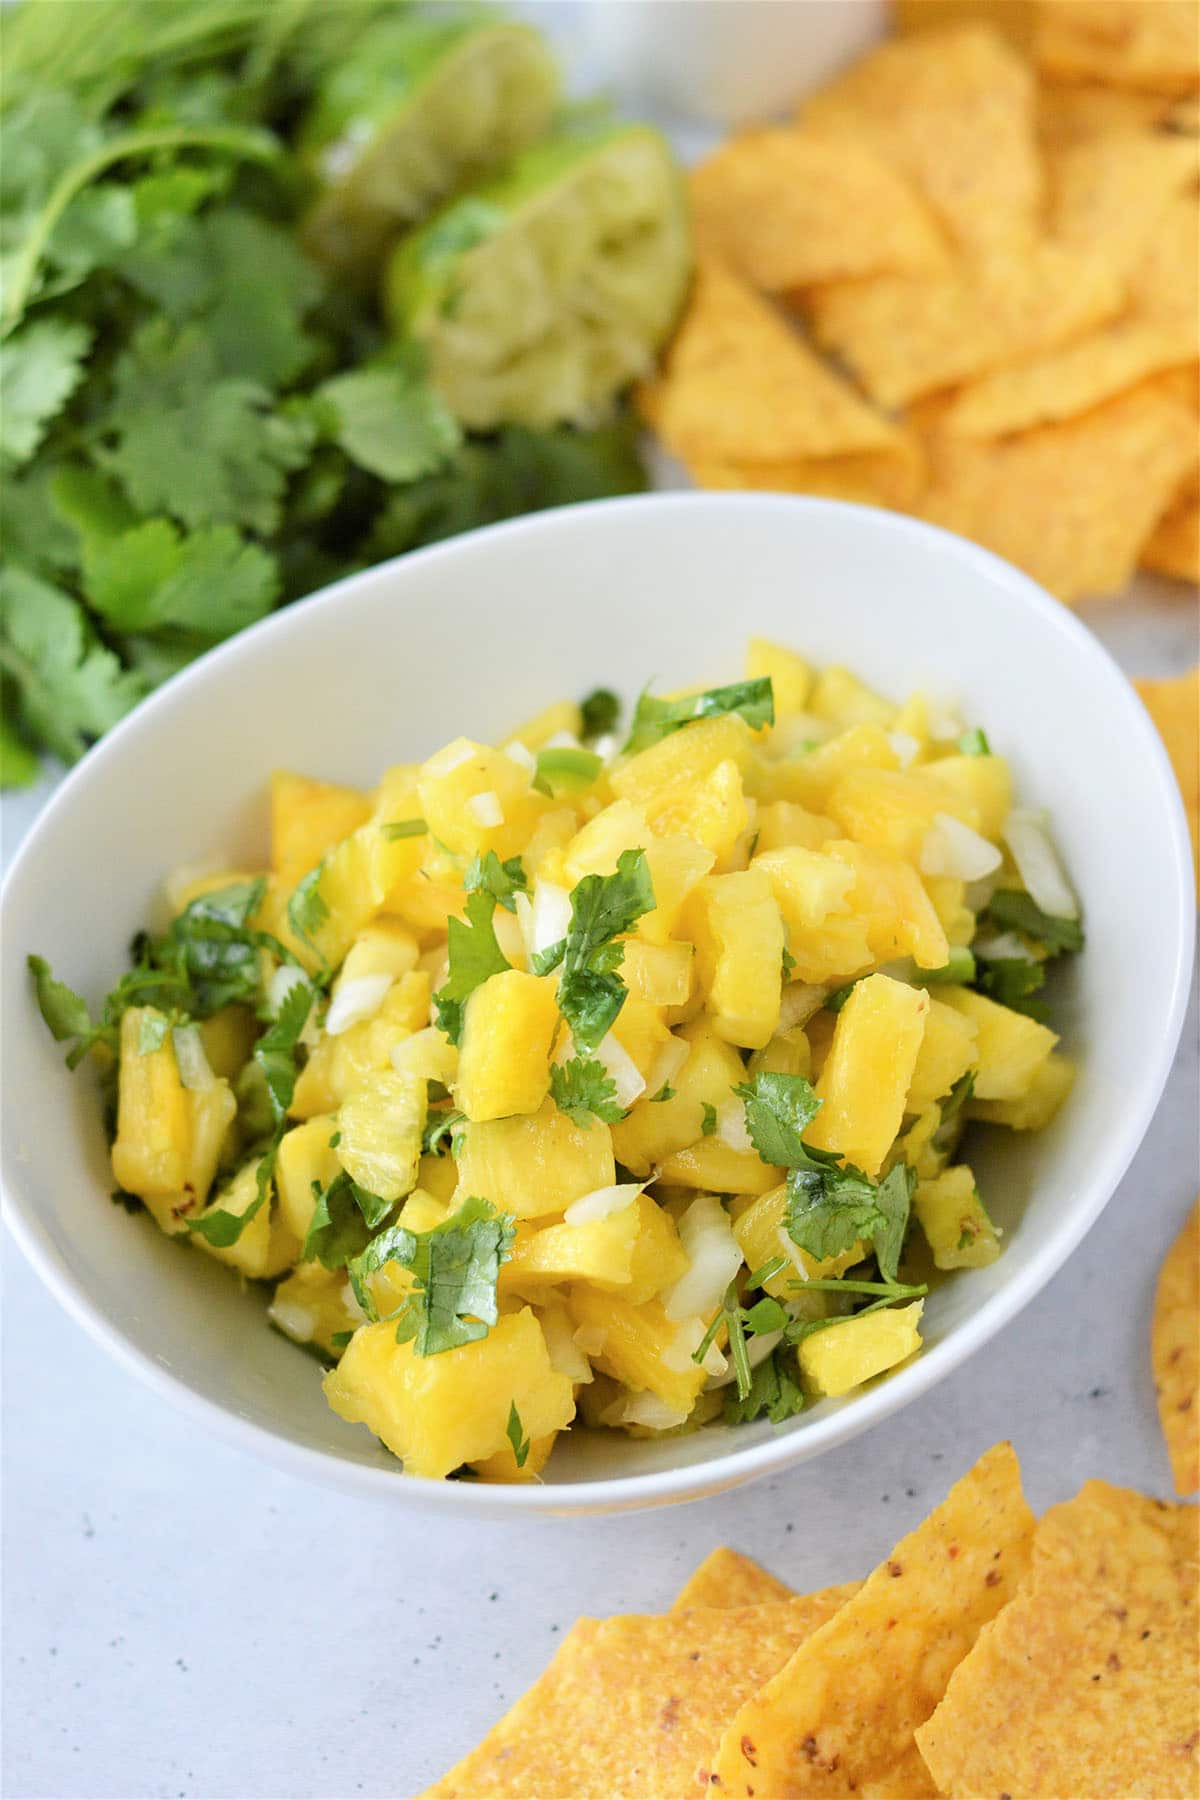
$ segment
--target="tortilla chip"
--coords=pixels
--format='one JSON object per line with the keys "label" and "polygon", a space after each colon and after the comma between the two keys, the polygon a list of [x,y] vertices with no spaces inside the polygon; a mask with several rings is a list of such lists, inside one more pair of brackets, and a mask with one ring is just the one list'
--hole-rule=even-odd
{"label": "tortilla chip", "polygon": [[736,1608],[794,1598],[794,1591],[763,1569],[751,1559],[727,1547],[718,1547],[706,1558],[684,1585],[672,1606],[672,1612],[697,1608]]}
{"label": "tortilla chip", "polygon": [[1039,85],[1037,105],[1037,126],[1039,139],[1044,148],[1053,151],[1063,150],[1079,142],[1120,131],[1149,129],[1170,120],[1173,103],[1163,96],[1088,82],[1043,82]]}
{"label": "tortilla chip", "polygon": [[1169,367],[1187,365],[1196,359],[1200,318],[1194,321],[1143,322],[1138,319],[1119,321],[1076,341],[1011,368],[993,372],[961,390],[942,413],[941,428],[949,434],[975,438],[996,437],[1078,415]]}
{"label": "tortilla chip", "polygon": [[910,272],[934,268],[946,260],[945,246],[934,220],[911,187],[870,148],[786,128],[750,130],[730,139],[692,172],[690,185],[694,228],[700,245],[723,257],[754,285],[769,292],[783,292],[817,283],[884,270]]}
{"label": "tortilla chip", "polygon": [[548,1669],[479,1746],[427,1792],[424,1800],[614,1800],[703,1794],[714,1747],[722,1729],[739,1706],[780,1669],[797,1647],[836,1612],[840,1599],[816,1596],[739,1609],[701,1609],[660,1616],[620,1616],[601,1621],[582,1619],[565,1638]]}
{"label": "tortilla chip", "polygon": [[1015,44],[1025,48],[1032,40],[1037,0],[893,0],[892,13],[896,30],[902,34],[970,21],[991,25]]}
{"label": "tortilla chip", "polygon": [[[1151,1333],[1151,1360],[1160,1419],[1167,1445],[1176,1492],[1184,1496],[1200,1489],[1200,1198],[1162,1263],[1156,1290]],[[1194,711],[1200,704],[1200,680],[1192,678],[1193,734],[1200,726]]]}
{"label": "tortilla chip", "polygon": [[944,1699],[916,1739],[939,1790],[953,1799],[1004,1794],[1011,1800],[1048,1800],[1051,1796],[1194,1798],[1200,1782],[1197,1718],[1197,1583],[1198,1515],[1195,1508],[1170,1505],[1092,1480],[1075,1499],[1051,1509],[1036,1528],[1031,1581],[984,1632],[952,1676]]}
{"label": "tortilla chip", "polygon": [[901,505],[916,494],[921,466],[913,439],[876,412],[814,355],[770,305],[716,258],[700,258],[690,305],[669,353],[665,374],[641,392],[641,408],[664,442],[700,480],[720,466],[737,468],[740,477],[731,485],[745,485],[740,472],[764,465],[798,467],[806,472],[805,491],[827,491],[816,485],[826,464],[832,477],[851,459],[856,477],[864,465],[875,473],[875,490]]}
{"label": "tortilla chip", "polygon": [[886,42],[805,102],[800,117],[803,126],[872,147],[912,181],[961,246],[972,249],[1035,233],[1042,196],[1042,176],[1035,140],[1035,90],[1028,64],[990,27],[969,23]]}
{"label": "tortilla chip", "polygon": [[927,1720],[945,1691],[947,1682],[987,1621],[1010,1599],[1027,1567],[1034,1522],[1022,1496],[1017,1461],[1010,1445],[1000,1444],[985,1454],[926,1521],[901,1542],[838,1614],[807,1640],[773,1679],[738,1711],[724,1734],[716,1764],[723,1796],[794,1800],[797,1796],[916,1795],[935,1793],[915,1746],[913,1731]]}
{"label": "tortilla chip", "polygon": [[1200,501],[1196,499],[1194,481],[1164,515],[1143,547],[1140,562],[1140,567],[1200,585]]}
{"label": "tortilla chip", "polygon": [[892,455],[867,454],[827,459],[798,459],[788,463],[716,462],[693,460],[689,471],[700,487],[730,491],[764,491],[812,495],[907,511],[918,494],[924,462],[917,441],[907,434]]}
{"label": "tortilla chip", "polygon": [[1200,41],[1195,0],[1041,0],[1034,35],[1034,56],[1039,68],[1054,78],[1093,78],[1108,84],[1171,94],[1191,92],[1200,81]]}
{"label": "tortilla chip", "polygon": [[1200,315],[1200,255],[1197,242],[1200,235],[1200,212],[1193,194],[1179,194],[1169,203],[1141,262],[1131,274],[1129,288],[1130,303],[1143,318],[1177,324],[1194,335]]}
{"label": "tortilla chip", "polygon": [[1051,223],[1055,239],[1069,249],[1101,259],[1121,281],[1136,275],[1176,201],[1195,189],[1199,155],[1195,141],[1181,135],[1145,130],[1107,135],[1070,146],[1050,159]]}
{"label": "tortilla chip", "polygon": [[1047,242],[994,252],[942,275],[927,277],[884,276],[816,288],[807,299],[815,337],[823,347],[837,352],[851,367],[873,399],[886,408],[899,406],[1062,344],[1116,316],[1123,303],[1123,286],[1101,263]]}
{"label": "tortilla chip", "polygon": [[1198,893],[1200,889],[1200,670],[1199,666],[1183,676],[1158,680],[1137,680],[1134,684],[1161,735],[1177,777],[1192,837]]}
{"label": "tortilla chip", "polygon": [[930,482],[921,507],[924,518],[987,546],[1020,567],[1065,602],[1119,592],[1132,575],[1143,545],[1189,467],[1195,454],[1195,418],[1174,399],[1147,384],[1068,422],[1045,426],[1005,440],[976,442],[934,429],[929,438]]}

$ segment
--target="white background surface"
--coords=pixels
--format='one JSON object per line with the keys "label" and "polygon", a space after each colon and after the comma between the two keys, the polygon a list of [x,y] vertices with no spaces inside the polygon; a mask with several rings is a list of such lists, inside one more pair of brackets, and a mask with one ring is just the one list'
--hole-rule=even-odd
{"label": "white background surface", "polygon": [[[62,1313],[10,1247],[4,1263],[4,1778],[7,1800],[286,1800],[412,1795],[472,1746],[540,1670],[579,1614],[663,1609],[702,1556],[723,1541],[749,1552],[801,1590],[864,1574],[992,1441],[1014,1439],[1035,1508],[1065,1497],[1093,1474],[1167,1496],[1171,1484],[1154,1408],[1146,1342],[1156,1267],[1196,1193],[1197,1013],[1193,1006],[1172,1078],[1147,1141],[1101,1221],[1059,1277],[1015,1323],[938,1390],[864,1437],[789,1475],[685,1508],[615,1519],[462,1525],[303,1485],[202,1436],[117,1367]],[[1172,673],[1196,659],[1195,616],[1180,588],[1147,583],[1144,602],[1093,609],[1088,618],[1130,672]],[[45,790],[3,802],[4,855],[9,858]],[[1080,795],[1080,804],[1103,808],[1103,795]]]}

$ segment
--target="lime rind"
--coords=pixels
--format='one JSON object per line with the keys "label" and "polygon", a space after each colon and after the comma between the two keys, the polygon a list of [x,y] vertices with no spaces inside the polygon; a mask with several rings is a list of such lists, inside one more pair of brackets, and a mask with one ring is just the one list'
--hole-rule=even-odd
{"label": "lime rind", "polygon": [[419,221],[452,195],[537,140],[547,130],[560,96],[560,73],[548,48],[535,30],[518,24],[419,18],[389,21],[367,33],[318,98],[303,133],[302,148],[310,170],[322,189],[304,225],[305,246],[322,262],[357,274],[373,273],[397,233]]}
{"label": "lime rind", "polygon": [[618,126],[546,139],[523,152],[503,173],[447,207],[396,247],[385,280],[385,308],[395,331],[424,345],[431,378],[452,410],[468,428],[486,430],[511,421],[539,429],[562,423],[588,424],[603,417],[616,393],[649,371],[676,318],[687,287],[690,253],[685,199],[680,174],[662,137],[646,126]]}

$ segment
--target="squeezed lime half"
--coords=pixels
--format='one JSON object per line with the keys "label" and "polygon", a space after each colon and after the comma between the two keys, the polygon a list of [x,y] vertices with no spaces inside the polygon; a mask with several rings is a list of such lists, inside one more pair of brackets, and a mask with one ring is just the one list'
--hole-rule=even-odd
{"label": "squeezed lime half", "polygon": [[647,126],[611,126],[548,139],[521,153],[503,173],[450,205],[399,244],[388,265],[383,302],[393,328],[424,344],[432,381],[464,425],[485,430],[509,421],[540,429],[564,422],[588,424],[602,416],[615,393],[649,371],[683,301],[690,265],[686,204],[680,174],[662,137]]}
{"label": "squeezed lime half", "polygon": [[451,194],[501,164],[545,133],[560,97],[560,79],[556,63],[536,30],[516,24],[428,18],[389,19],[364,33],[351,56],[337,66],[314,103],[302,133],[301,152],[322,190],[304,225],[305,246],[324,263],[360,275],[372,274],[397,232],[423,219]]}

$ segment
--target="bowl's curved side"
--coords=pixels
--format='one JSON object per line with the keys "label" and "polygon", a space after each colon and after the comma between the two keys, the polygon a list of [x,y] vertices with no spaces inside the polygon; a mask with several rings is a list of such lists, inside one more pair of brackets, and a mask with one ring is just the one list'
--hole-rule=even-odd
{"label": "bowl's curved side", "polygon": [[[61,1301],[122,1362],[227,1440],[310,1477],[473,1514],[613,1510],[698,1497],[825,1450],[921,1395],[1011,1319],[1065,1260],[1109,1198],[1151,1121],[1182,1025],[1192,950],[1192,878],[1185,823],[1171,770],[1149,717],[1113,661],[1075,618],[991,554],[918,522],[843,504],[781,497],[678,494],[594,503],[500,525],[354,577],[254,627],[177,676],[110,734],[62,784],[16,859],[3,893],[5,1076],[2,1185],[13,1236]],[[110,1186],[88,1083],[69,1083],[30,998],[23,953],[40,949],[65,979],[95,999],[107,985],[166,868],[210,854],[253,860],[264,848],[263,777],[276,765],[367,783],[390,761],[419,757],[460,730],[492,738],[558,691],[721,677],[751,628],[804,645],[818,661],[845,660],[887,692],[951,678],[1013,762],[1021,795],[1054,805],[1057,834],[1087,905],[1089,944],[1068,997],[1068,1039],[1087,1056],[1087,1077],[1050,1133],[992,1153],[1013,1231],[1001,1262],[949,1284],[931,1299],[929,1345],[921,1358],[869,1392],[820,1407],[785,1430],[711,1427],[692,1438],[621,1448],[623,1475],[597,1476],[598,1449],[556,1457],[555,1479],[520,1489],[423,1482],[409,1476],[324,1408],[315,1367],[261,1330],[261,1312],[224,1275],[94,1200]]]}

